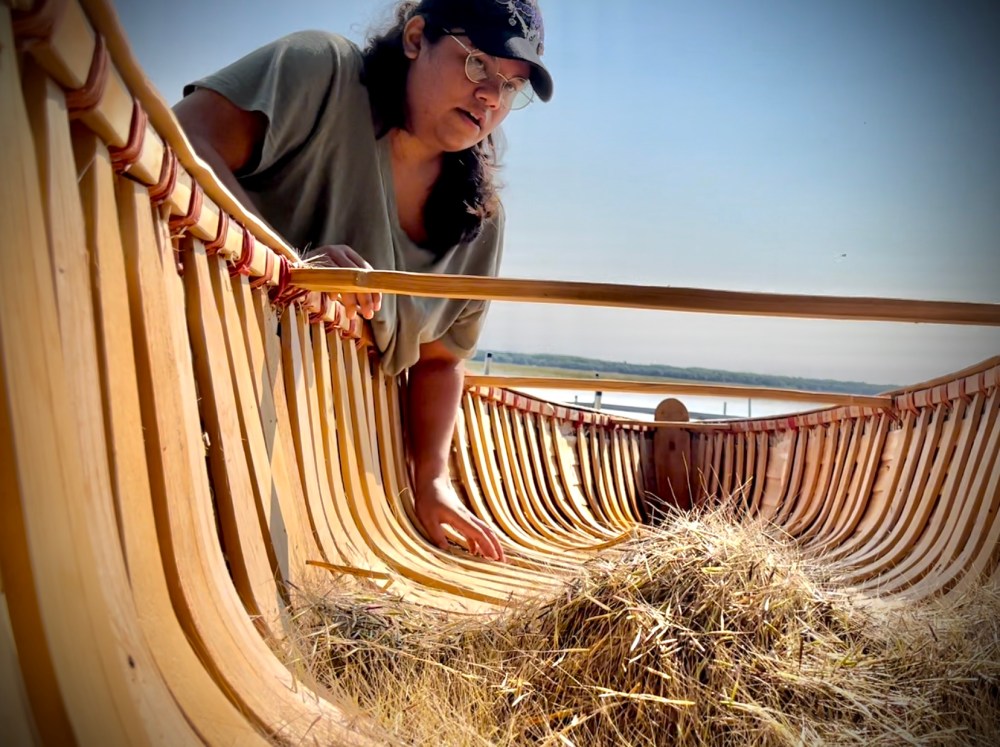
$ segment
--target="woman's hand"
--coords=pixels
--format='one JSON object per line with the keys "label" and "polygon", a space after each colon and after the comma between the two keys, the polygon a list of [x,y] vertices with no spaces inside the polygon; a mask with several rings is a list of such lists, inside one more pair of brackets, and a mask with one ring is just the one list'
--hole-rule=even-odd
{"label": "woman's hand", "polygon": [[447,524],[466,539],[469,551],[473,554],[503,562],[505,558],[498,536],[488,525],[466,508],[455,493],[446,477],[438,477],[422,488],[417,487],[414,505],[416,515],[432,542],[442,549],[447,549],[448,543],[442,524]]}
{"label": "woman's hand", "polygon": [[[310,252],[308,259],[318,267],[329,266],[344,268],[355,268],[369,270],[375,269],[351,247],[344,245],[325,245]],[[345,308],[348,320],[354,319],[359,310],[363,318],[370,320],[381,307],[381,293],[344,293],[338,294],[338,298]]]}

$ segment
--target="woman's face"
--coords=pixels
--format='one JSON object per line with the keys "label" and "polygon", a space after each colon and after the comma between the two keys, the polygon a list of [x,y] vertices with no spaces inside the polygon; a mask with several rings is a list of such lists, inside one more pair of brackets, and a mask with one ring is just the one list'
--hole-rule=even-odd
{"label": "woman's face", "polygon": [[407,99],[408,127],[411,133],[432,148],[447,152],[464,150],[480,142],[493,132],[509,112],[509,106],[501,100],[501,88],[505,79],[520,78],[528,79],[531,67],[524,61],[491,57],[487,54],[480,57],[488,74],[482,83],[472,82],[466,74],[467,49],[477,52],[467,37],[443,37],[433,44],[423,35],[424,19],[418,16],[409,22],[404,31],[404,51],[411,60],[406,90]]}

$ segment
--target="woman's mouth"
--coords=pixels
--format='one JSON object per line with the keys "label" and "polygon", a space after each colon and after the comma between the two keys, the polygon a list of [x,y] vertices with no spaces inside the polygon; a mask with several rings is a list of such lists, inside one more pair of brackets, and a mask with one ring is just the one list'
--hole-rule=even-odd
{"label": "woman's mouth", "polygon": [[460,111],[464,118],[479,130],[483,129],[482,128],[482,123],[480,119],[470,112],[466,110],[460,110]]}

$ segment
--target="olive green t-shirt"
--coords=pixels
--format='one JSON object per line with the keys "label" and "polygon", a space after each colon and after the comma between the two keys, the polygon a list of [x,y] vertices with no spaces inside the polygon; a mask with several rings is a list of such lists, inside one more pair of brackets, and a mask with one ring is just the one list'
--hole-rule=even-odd
{"label": "olive green t-shirt", "polygon": [[[349,245],[377,269],[467,275],[497,276],[502,252],[503,211],[486,223],[478,239],[452,247],[439,257],[413,243],[398,223],[387,137],[377,139],[366,88],[361,82],[362,56],[357,46],[341,36],[316,30],[291,34],[259,49],[227,67],[184,88],[185,96],[198,87],[214,90],[243,110],[263,112],[269,122],[258,162],[236,176],[266,221],[303,254],[311,247],[334,244]],[[466,359],[474,354],[488,303],[479,301],[383,295],[382,307],[372,321],[375,340],[383,354],[382,367],[393,376],[419,360],[419,344],[439,340],[453,353]]]}

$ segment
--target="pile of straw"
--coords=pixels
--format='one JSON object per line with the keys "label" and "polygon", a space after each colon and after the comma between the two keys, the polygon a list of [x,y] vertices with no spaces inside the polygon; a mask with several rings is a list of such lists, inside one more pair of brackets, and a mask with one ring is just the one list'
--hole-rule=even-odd
{"label": "pile of straw", "polygon": [[933,602],[902,610],[855,598],[834,587],[820,563],[805,560],[790,543],[762,527],[717,514],[680,517],[657,530],[641,529],[633,539],[598,556],[554,598],[518,603],[494,618],[448,615],[387,597],[332,590],[297,598],[295,617],[304,664],[340,697],[350,698],[404,742],[441,745],[785,745],[800,744],[929,745],[1000,744],[1000,597],[986,590],[947,608]]}

